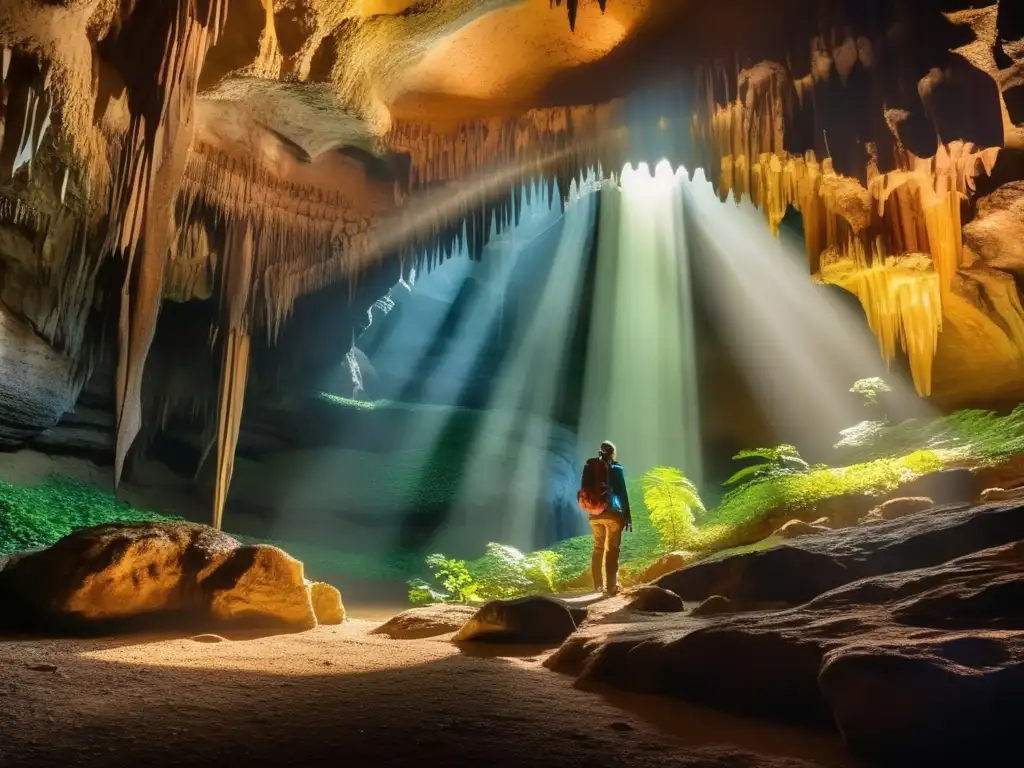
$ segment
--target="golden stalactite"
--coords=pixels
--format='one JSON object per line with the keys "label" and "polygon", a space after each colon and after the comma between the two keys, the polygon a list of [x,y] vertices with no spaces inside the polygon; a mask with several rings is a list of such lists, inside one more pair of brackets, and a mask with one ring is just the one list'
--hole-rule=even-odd
{"label": "golden stalactite", "polygon": [[215,38],[227,9],[225,0],[212,0],[201,7],[197,0],[177,0],[173,5],[154,11],[154,22],[163,28],[164,46],[155,72],[143,72],[137,85],[143,105],[133,117],[116,176],[111,214],[110,241],[105,249],[124,253],[127,269],[122,289],[118,330],[116,393],[115,486],[120,483],[127,454],[142,426],[141,386],[143,370],[154,335],[164,289],[168,252],[174,238],[173,218],[182,178],[192,142],[196,89],[205,54]]}
{"label": "golden stalactite", "polygon": [[[966,263],[962,239],[961,205],[973,192],[978,175],[991,173],[999,149],[979,150],[961,141],[943,145],[932,159],[915,157],[892,137],[899,168],[886,174],[867,163],[867,184],[835,172],[830,156],[819,159],[812,150],[799,157],[787,152],[784,145],[788,73],[777,65],[763,63],[739,74],[735,100],[723,105],[714,100],[716,77],[724,77],[723,71],[703,73],[691,126],[694,153],[722,200],[747,198],[763,211],[770,229],[776,235],[789,207],[802,214],[809,271],[818,279],[839,284],[859,297],[886,361],[892,362],[899,347],[908,355],[916,389],[923,397],[931,392],[931,372],[942,322],[943,297],[951,290],[955,274]],[[800,101],[811,98],[812,83],[793,84]]]}
{"label": "golden stalactite", "polygon": [[379,216],[342,190],[285,182],[268,170],[248,161],[238,160],[205,147],[195,147],[182,181],[183,218],[194,223],[221,219],[229,228],[246,219],[252,222],[254,243],[251,293],[248,305],[254,329],[265,328],[269,342],[274,343],[284,322],[289,317],[296,298],[358,273],[383,254],[375,248],[374,230]]}
{"label": "golden stalactite", "polygon": [[381,142],[382,149],[409,154],[411,163],[407,187],[410,193],[452,184],[454,205],[450,204],[443,216],[432,215],[433,227],[412,237],[406,245],[407,255],[442,252],[447,256],[460,246],[464,222],[470,256],[478,260],[495,223],[498,234],[517,221],[526,200],[527,204],[534,184],[545,185],[550,198],[557,183],[563,202],[573,180],[580,181],[588,168],[616,169],[625,164],[628,134],[624,102],[616,100],[604,104],[532,110],[518,117],[471,120],[443,128],[414,122],[396,121]]}
{"label": "golden stalactite", "polygon": [[217,460],[214,494],[213,526],[218,529],[222,528],[223,512],[234,468],[234,459],[242,416],[245,388],[249,368],[250,328],[249,324],[254,251],[254,234],[251,220],[246,217],[229,223],[222,278],[221,315],[218,331],[223,335],[218,405]]}

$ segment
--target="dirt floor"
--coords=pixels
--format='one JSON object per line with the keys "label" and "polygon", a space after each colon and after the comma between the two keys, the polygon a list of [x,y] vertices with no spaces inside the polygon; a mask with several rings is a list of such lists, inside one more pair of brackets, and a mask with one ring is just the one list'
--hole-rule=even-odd
{"label": "dirt floor", "polygon": [[[703,711],[672,700],[577,690],[570,679],[542,668],[546,653],[535,649],[483,647],[467,653],[449,642],[450,635],[428,640],[398,641],[368,634],[381,620],[357,619],[299,634],[261,637],[234,636],[210,643],[187,637],[124,637],[113,639],[0,639],[0,766],[321,765],[392,766],[477,764],[489,766],[695,766],[802,765],[801,758],[822,766],[848,766],[838,739]],[[742,755],[745,749],[765,756]]]}

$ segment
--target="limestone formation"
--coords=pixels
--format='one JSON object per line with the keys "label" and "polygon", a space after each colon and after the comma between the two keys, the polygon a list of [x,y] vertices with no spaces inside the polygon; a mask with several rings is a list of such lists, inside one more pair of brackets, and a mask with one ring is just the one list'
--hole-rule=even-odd
{"label": "limestone formation", "polygon": [[139,523],[107,525],[77,530],[46,549],[13,556],[0,571],[0,600],[5,605],[4,624],[14,629],[65,628],[80,629],[159,622],[171,624],[250,625],[302,630],[315,627],[321,614],[323,623],[337,623],[344,617],[339,592],[326,584],[306,585],[302,564],[277,548],[264,545],[243,546],[229,536],[206,526],[183,523]]}
{"label": "limestone formation", "polygon": [[[943,407],[992,404],[1024,397],[1024,315],[1015,276],[1024,145],[1021,102],[1022,33],[1009,0],[943,13],[936,4],[881,1],[866,12],[857,0],[791,0],[771,12],[752,0],[728,4],[490,0],[398,0],[384,5],[346,0],[171,0],[159,3],[9,1],[0,8],[0,295],[5,333],[16,334],[0,389],[5,443],[19,443],[53,426],[102,359],[114,361],[114,480],[175,413],[206,421],[216,470],[213,523],[219,525],[232,474],[244,393],[254,378],[271,383],[289,356],[266,353],[287,335],[300,298],[339,285],[352,301],[371,280],[432,266],[464,242],[476,259],[490,236],[519,219],[525,197],[564,198],[589,169],[609,177],[628,163],[668,161],[705,172],[723,199],[747,197],[763,210],[773,232],[791,210],[802,216],[810,277],[856,294],[885,359],[907,356],[917,389]],[[174,366],[177,351],[187,348],[194,366]]]}

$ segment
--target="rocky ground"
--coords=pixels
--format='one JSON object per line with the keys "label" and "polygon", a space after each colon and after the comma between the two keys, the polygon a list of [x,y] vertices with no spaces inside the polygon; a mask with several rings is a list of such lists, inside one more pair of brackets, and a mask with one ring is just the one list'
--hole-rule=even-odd
{"label": "rocky ground", "polygon": [[568,678],[541,667],[548,652],[519,648],[460,651],[445,635],[421,640],[394,640],[368,632],[380,622],[356,619],[302,633],[258,638],[239,634],[215,643],[210,636],[166,638],[137,636],[99,640],[9,640],[0,645],[0,765],[322,765],[334,764],[392,766],[471,764],[502,766],[700,766],[710,768],[844,766],[839,738],[761,724],[652,697],[579,691]]}
{"label": "rocky ground", "polygon": [[[0,572],[0,598],[7,626],[27,632],[0,645],[0,765],[275,764],[351,759],[356,764],[398,765],[474,760],[498,765],[887,766],[1001,765],[1016,746],[1024,667],[1024,514],[1019,500],[922,508],[918,502],[859,525],[802,536],[771,549],[717,557],[667,573],[654,583],[611,599],[537,597],[491,603],[479,609],[446,605],[413,609],[386,620],[356,617],[331,627],[313,587],[290,567],[232,567],[251,551],[190,526],[181,537],[165,528],[77,534],[34,558],[12,559]],[[220,621],[196,634],[157,635],[122,634],[113,639],[43,639],[34,620],[67,618],[82,605],[125,611],[129,594],[142,610],[191,610],[194,618]],[[258,614],[277,623],[276,635],[241,629],[236,620]],[[12,593],[28,594],[28,583],[37,583],[31,602],[46,611],[11,613]],[[318,627],[297,633],[299,602]],[[61,552],[74,552],[74,563],[60,564]]]}

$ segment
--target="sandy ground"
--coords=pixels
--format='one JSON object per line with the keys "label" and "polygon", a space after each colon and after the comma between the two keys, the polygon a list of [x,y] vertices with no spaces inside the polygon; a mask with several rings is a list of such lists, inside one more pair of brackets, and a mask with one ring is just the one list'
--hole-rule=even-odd
{"label": "sandy ground", "polygon": [[[380,622],[356,618],[339,627],[322,627],[306,633],[265,637],[237,636],[211,643],[183,637],[126,637],[94,640],[0,639],[0,766],[320,765],[391,766],[474,764],[492,766],[698,766],[797,765],[777,757],[804,758],[823,766],[846,765],[838,739],[706,712],[669,699],[578,691],[569,679],[541,667],[545,654],[534,649],[486,647],[467,653],[448,642],[448,636],[430,640],[396,641],[367,633]],[[743,758],[740,750],[760,752],[765,759]]]}

